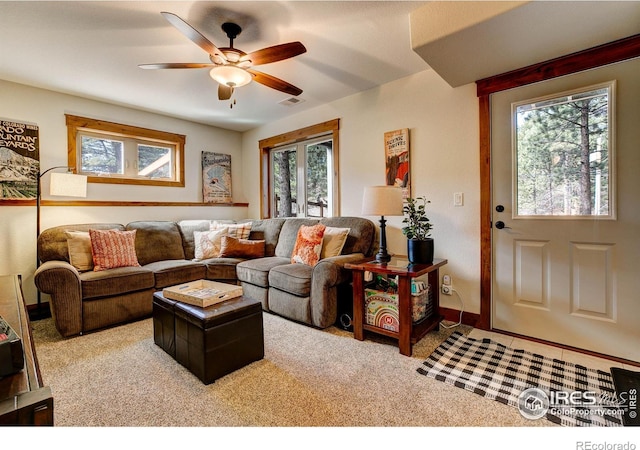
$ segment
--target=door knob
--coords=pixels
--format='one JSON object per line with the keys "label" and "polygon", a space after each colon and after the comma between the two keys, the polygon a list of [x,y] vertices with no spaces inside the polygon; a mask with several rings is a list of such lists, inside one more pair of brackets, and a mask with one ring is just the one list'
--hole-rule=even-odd
{"label": "door knob", "polygon": [[495,209],[496,209],[497,212],[503,212],[505,208],[504,207],[503,205],[497,205]]}
{"label": "door knob", "polygon": [[498,229],[503,229],[505,228],[510,229],[510,227],[507,227],[503,221],[498,221],[495,223],[495,227]]}

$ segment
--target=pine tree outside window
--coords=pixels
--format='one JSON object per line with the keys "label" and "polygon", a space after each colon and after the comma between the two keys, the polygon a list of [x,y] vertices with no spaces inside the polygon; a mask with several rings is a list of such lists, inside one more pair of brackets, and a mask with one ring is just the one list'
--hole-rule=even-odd
{"label": "pine tree outside window", "polygon": [[586,88],[512,104],[514,155],[514,218],[534,217],[557,218],[590,218],[615,219],[614,162],[614,132],[613,121],[615,81]]}

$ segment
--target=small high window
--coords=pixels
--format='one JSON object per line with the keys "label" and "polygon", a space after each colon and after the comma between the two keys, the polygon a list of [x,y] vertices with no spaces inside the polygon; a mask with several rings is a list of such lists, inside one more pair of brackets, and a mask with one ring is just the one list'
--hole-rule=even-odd
{"label": "small high window", "polygon": [[77,173],[88,175],[88,182],[184,187],[184,152],[185,136],[176,134],[68,115],[66,115],[69,134],[69,166],[74,167]]}

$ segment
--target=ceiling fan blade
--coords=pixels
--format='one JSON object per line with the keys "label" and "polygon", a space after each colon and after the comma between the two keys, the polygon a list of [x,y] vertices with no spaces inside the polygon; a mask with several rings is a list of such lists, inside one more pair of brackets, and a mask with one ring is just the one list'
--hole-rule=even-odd
{"label": "ceiling fan blade", "polygon": [[144,69],[193,69],[215,67],[217,64],[209,63],[155,63],[153,64],[141,64],[137,67]]}
{"label": "ceiling fan blade", "polygon": [[165,18],[170,23],[189,39],[198,45],[210,55],[213,55],[221,58],[226,62],[226,56],[210,41],[185,21],[175,14],[168,12],[160,12]]}
{"label": "ceiling fan blade", "polygon": [[268,87],[296,96],[300,95],[303,91],[297,87],[291,84],[273,76],[257,71],[250,69],[246,70],[253,75],[253,80]]}
{"label": "ceiling fan blade", "polygon": [[306,52],[306,49],[302,43],[298,42],[291,42],[261,49],[248,54],[242,57],[240,61],[251,60],[253,65],[258,65],[270,63],[290,58]]}
{"label": "ceiling fan blade", "polygon": [[219,100],[229,100],[234,92],[234,88],[226,85],[219,84],[218,89],[218,96]]}

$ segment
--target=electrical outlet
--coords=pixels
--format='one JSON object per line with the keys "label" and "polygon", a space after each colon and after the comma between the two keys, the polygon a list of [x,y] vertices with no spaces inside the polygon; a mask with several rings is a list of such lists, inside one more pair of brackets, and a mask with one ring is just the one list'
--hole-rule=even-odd
{"label": "electrical outlet", "polygon": [[452,287],[449,285],[445,285],[443,284],[441,288],[442,294],[447,295],[452,295]]}
{"label": "electrical outlet", "polygon": [[452,278],[448,275],[443,275],[442,283],[445,285],[450,285],[452,284],[451,279]]}

